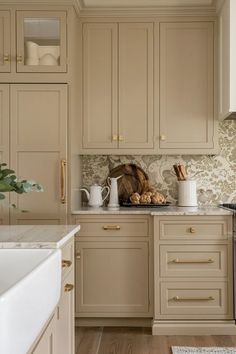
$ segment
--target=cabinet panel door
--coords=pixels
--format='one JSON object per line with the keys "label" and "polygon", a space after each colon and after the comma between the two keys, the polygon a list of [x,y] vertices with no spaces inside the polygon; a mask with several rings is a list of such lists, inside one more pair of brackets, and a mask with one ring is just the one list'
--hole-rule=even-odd
{"label": "cabinet panel door", "polygon": [[148,242],[82,242],[78,241],[76,248],[77,259],[76,266],[76,314],[81,317],[91,316],[104,317],[126,317],[144,316],[148,314],[149,308],[149,292],[148,269]]}
{"label": "cabinet panel door", "polygon": [[60,301],[58,307],[57,313],[56,330],[56,354],[74,354],[74,291],[73,289],[69,291],[65,291],[65,285],[74,285],[74,271],[72,270],[69,274],[64,280],[62,284],[62,289]]}
{"label": "cabinet panel door", "polygon": [[125,23],[119,25],[119,148],[131,148],[138,149],[153,148],[154,140],[153,134],[154,130],[153,121],[153,24],[149,23]]}
{"label": "cabinet panel door", "polygon": [[[5,84],[1,84],[0,87],[0,163],[7,163],[9,168],[9,85]],[[5,193],[5,199],[0,201],[0,224],[9,224],[9,193]]]}
{"label": "cabinet panel door", "polygon": [[214,104],[213,100],[214,86],[214,53],[213,42],[214,38],[213,29],[213,23],[200,22],[190,23],[161,23],[160,28],[160,149],[169,149],[170,154],[175,149],[180,152],[187,151],[183,149],[191,149],[191,153],[196,149],[210,149],[214,147],[213,137],[214,131]]}
{"label": "cabinet panel door", "polygon": [[[21,224],[34,223],[45,223],[52,224],[63,223],[66,218],[66,204],[62,200],[62,187],[66,191],[65,181],[60,178],[64,168],[63,160],[66,159],[67,112],[67,85],[37,84],[26,84],[24,85],[11,85],[11,131],[12,135],[11,146],[11,165],[16,172],[21,178],[32,179],[43,185],[44,192],[19,195],[11,194],[11,200],[16,204],[19,209],[12,211],[11,219],[13,223]],[[18,210],[24,210],[29,211],[23,213]]]}
{"label": "cabinet panel door", "polygon": [[8,11],[0,11],[0,72],[10,72],[10,22],[10,12]]}
{"label": "cabinet panel door", "polygon": [[112,149],[117,148],[117,125],[117,24],[102,24],[104,23],[94,24],[84,24],[83,31],[83,148],[107,148]]}

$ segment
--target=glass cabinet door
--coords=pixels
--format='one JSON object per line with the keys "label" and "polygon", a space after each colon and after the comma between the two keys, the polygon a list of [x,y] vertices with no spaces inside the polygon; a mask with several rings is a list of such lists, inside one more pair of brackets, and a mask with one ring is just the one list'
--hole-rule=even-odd
{"label": "glass cabinet door", "polygon": [[0,11],[0,72],[10,72],[10,58],[11,60],[10,53],[10,15],[9,11]]}
{"label": "glass cabinet door", "polygon": [[17,11],[17,72],[67,72],[66,57],[66,12],[60,11],[53,12],[23,11]]}

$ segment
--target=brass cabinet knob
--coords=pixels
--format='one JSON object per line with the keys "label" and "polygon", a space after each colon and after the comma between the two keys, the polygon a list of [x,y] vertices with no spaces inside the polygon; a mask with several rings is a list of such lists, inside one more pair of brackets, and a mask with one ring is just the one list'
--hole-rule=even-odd
{"label": "brass cabinet knob", "polygon": [[114,141],[117,141],[118,139],[118,137],[115,133],[112,137],[113,142]]}
{"label": "brass cabinet knob", "polygon": [[19,64],[23,63],[23,58],[20,54],[20,56],[17,56],[17,63],[19,63]]}
{"label": "brass cabinet knob", "polygon": [[194,227],[190,227],[189,232],[192,233],[196,233],[196,229]]}
{"label": "brass cabinet knob", "polygon": [[163,141],[167,140],[166,139],[166,136],[163,134],[160,135],[160,140]]}
{"label": "brass cabinet knob", "polygon": [[67,268],[71,266],[72,265],[72,261],[68,260],[62,260],[62,268]]}
{"label": "brass cabinet knob", "polygon": [[76,259],[79,260],[81,259],[81,255],[79,251],[77,252],[76,253]]}
{"label": "brass cabinet knob", "polygon": [[124,141],[124,136],[123,135],[119,135],[118,140],[120,141]]}
{"label": "brass cabinet knob", "polygon": [[72,284],[66,284],[64,287],[64,291],[67,292],[69,292],[73,290],[74,289],[74,285]]}
{"label": "brass cabinet knob", "polygon": [[4,63],[8,63],[10,61],[10,57],[9,54],[5,54],[3,57],[3,61]]}

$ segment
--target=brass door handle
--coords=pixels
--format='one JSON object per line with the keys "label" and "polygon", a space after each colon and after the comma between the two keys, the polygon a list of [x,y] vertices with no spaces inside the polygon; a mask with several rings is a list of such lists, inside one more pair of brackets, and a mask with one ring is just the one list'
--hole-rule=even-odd
{"label": "brass door handle", "polygon": [[62,260],[62,268],[67,268],[71,266],[72,265],[72,261],[68,260]]}
{"label": "brass door handle", "polygon": [[66,203],[66,192],[65,194],[66,187],[65,183],[66,175],[66,161],[67,160],[63,159],[62,158],[61,163],[60,179],[61,183],[61,193],[60,200],[61,198],[61,203],[64,204]]}
{"label": "brass door handle", "polygon": [[191,298],[190,296],[190,298],[186,297],[186,298],[184,297],[174,296],[171,300],[178,302],[187,301],[211,301],[215,300],[214,297],[211,296],[207,297],[195,297]]}
{"label": "brass door handle", "polygon": [[177,258],[171,261],[170,262],[170,263],[181,264],[185,264],[198,263],[200,264],[203,263],[201,264],[205,263],[209,264],[210,263],[214,263],[214,260],[211,258],[210,258],[206,260],[181,260]]}
{"label": "brass door handle", "polygon": [[104,225],[103,228],[105,230],[119,230],[122,228],[118,225]]}
{"label": "brass door handle", "polygon": [[64,291],[67,292],[69,292],[73,290],[74,289],[74,285],[72,284],[66,284],[64,287]]}

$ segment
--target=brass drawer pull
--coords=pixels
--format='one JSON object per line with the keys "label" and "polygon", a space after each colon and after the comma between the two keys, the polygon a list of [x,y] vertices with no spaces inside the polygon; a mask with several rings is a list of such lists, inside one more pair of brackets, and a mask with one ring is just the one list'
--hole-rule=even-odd
{"label": "brass drawer pull", "polygon": [[202,262],[202,264],[207,263],[207,264],[212,263],[214,263],[214,260],[211,258],[210,258],[206,260],[181,260],[177,258],[175,259],[174,260],[170,262],[171,264],[171,262],[177,264],[186,264],[197,263],[201,264]]}
{"label": "brass drawer pull", "polygon": [[64,291],[67,292],[69,292],[73,290],[74,289],[74,285],[72,284],[66,284],[64,287]]}
{"label": "brass drawer pull", "polygon": [[171,300],[178,302],[191,301],[211,301],[215,300],[214,297],[211,296],[207,297],[197,297],[189,298],[185,297],[187,298],[176,296],[174,296]]}
{"label": "brass drawer pull", "polygon": [[76,259],[79,260],[81,259],[81,255],[80,252],[77,252],[76,255]]}
{"label": "brass drawer pull", "polygon": [[72,261],[68,260],[62,260],[62,268],[67,268],[71,266],[72,265]]}
{"label": "brass drawer pull", "polygon": [[122,228],[118,225],[106,225],[102,227],[104,228],[102,229],[107,230],[119,230]]}
{"label": "brass drawer pull", "polygon": [[192,233],[196,233],[196,229],[194,227],[190,227],[189,232]]}

